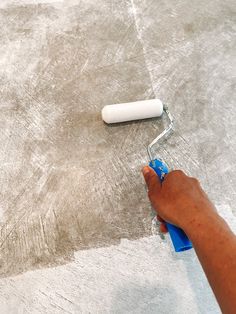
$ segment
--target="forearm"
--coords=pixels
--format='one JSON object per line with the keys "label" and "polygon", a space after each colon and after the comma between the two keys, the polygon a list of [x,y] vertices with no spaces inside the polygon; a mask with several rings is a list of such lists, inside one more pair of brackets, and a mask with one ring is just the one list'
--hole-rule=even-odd
{"label": "forearm", "polygon": [[216,213],[211,214],[207,217],[205,216],[201,218],[193,220],[186,229],[186,232],[193,243],[193,245],[204,270],[211,286],[220,305],[223,313],[235,313],[236,305],[236,237],[232,232],[224,220]]}
{"label": "forearm", "polygon": [[231,314],[235,314],[236,304],[236,237],[232,232],[225,222],[216,212],[214,206],[210,201],[197,180],[187,176],[181,170],[173,171],[166,175],[165,179],[162,184],[153,169],[144,166],[143,172],[145,180],[149,190],[148,195],[159,216],[165,221],[169,222],[183,229],[191,240],[204,270],[211,286],[215,294],[223,313]]}

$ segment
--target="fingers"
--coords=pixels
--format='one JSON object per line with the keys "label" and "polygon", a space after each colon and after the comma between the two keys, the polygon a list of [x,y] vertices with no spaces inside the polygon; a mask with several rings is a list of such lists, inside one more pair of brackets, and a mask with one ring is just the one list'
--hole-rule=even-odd
{"label": "fingers", "polygon": [[165,175],[165,179],[164,181],[168,180],[166,179],[170,180],[173,180],[179,178],[187,177],[187,175],[181,170],[174,170]]}
{"label": "fingers", "polygon": [[149,192],[154,193],[158,193],[161,189],[161,183],[159,178],[153,169],[147,166],[145,166],[142,170],[144,178],[148,188]]}
{"label": "fingers", "polygon": [[162,223],[166,222],[158,215],[157,216],[157,220],[160,222],[164,222]]}
{"label": "fingers", "polygon": [[[154,207],[157,211],[157,205],[155,201],[155,200],[157,196],[161,190],[161,183],[159,178],[153,169],[147,166],[145,166],[142,170],[145,181],[147,185],[149,191],[148,193],[150,200],[151,200]],[[157,214],[157,219],[161,222],[160,227],[160,231],[163,233],[167,233],[168,231],[164,220],[158,215]]]}
{"label": "fingers", "polygon": [[160,223],[161,223],[159,227],[161,232],[163,233],[167,233],[168,231],[168,230],[166,226],[165,221],[158,215],[157,214],[157,218]]}
{"label": "fingers", "polygon": [[160,227],[160,231],[163,233],[167,233],[168,231],[168,230],[165,223],[161,223]]}

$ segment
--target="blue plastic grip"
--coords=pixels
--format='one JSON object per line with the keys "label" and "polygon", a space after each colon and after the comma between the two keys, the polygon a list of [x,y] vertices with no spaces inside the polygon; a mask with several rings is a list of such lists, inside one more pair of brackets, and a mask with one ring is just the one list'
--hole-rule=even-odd
{"label": "blue plastic grip", "polygon": [[[192,248],[192,244],[183,230],[169,223],[166,223],[167,228],[171,238],[175,251],[178,252],[184,251]],[[149,164],[150,167],[154,169],[161,181],[165,180],[164,179],[165,174],[169,173],[167,165],[160,160],[156,159],[152,160]]]}

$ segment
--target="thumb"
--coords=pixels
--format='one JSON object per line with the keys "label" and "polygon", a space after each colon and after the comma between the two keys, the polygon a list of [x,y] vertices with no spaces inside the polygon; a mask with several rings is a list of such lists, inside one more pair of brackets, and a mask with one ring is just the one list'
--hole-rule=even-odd
{"label": "thumb", "polygon": [[161,188],[161,184],[160,180],[158,176],[154,170],[148,166],[144,166],[142,170],[145,181],[147,185],[148,189],[150,192],[154,192],[156,193],[160,192]]}

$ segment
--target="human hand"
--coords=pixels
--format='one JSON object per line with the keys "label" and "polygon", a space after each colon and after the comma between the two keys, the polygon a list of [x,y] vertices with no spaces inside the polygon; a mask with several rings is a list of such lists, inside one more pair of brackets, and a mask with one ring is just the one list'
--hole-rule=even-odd
{"label": "human hand", "polygon": [[143,167],[143,173],[148,189],[148,195],[151,202],[158,215],[158,220],[162,223],[160,228],[162,232],[168,232],[164,222],[165,221],[171,223],[183,229],[186,233],[194,228],[198,227],[200,221],[205,220],[213,215],[217,215],[213,204],[211,203],[206,194],[202,189],[197,179],[189,177],[183,172],[180,170],[173,171],[166,175],[164,180],[162,183],[153,169],[147,166]]}

